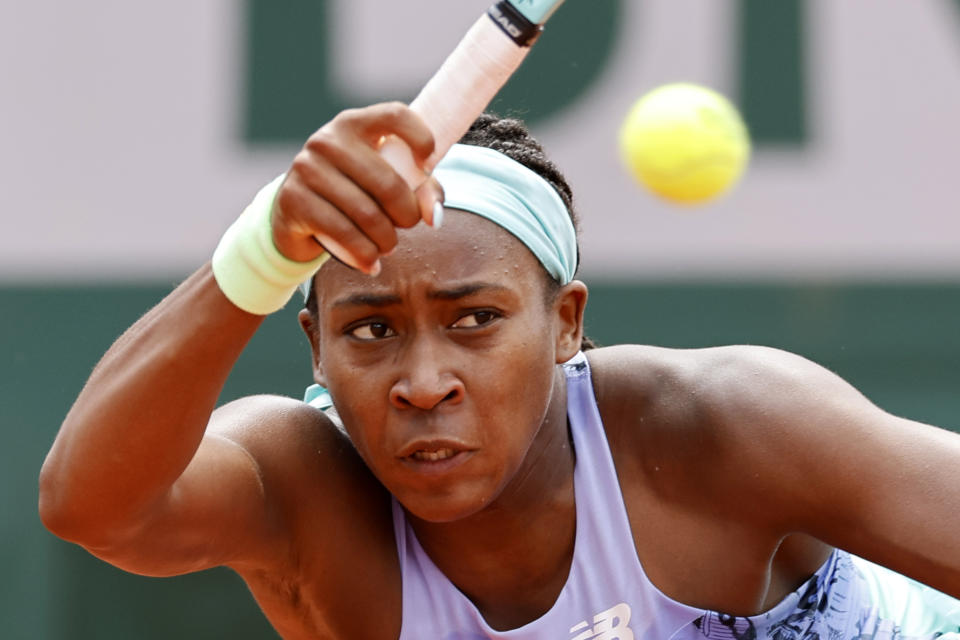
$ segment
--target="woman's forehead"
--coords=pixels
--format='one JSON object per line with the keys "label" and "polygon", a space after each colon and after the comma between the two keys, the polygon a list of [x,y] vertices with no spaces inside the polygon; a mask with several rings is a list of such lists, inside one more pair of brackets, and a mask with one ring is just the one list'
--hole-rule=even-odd
{"label": "woman's forehead", "polygon": [[506,230],[485,218],[461,210],[447,209],[442,227],[436,230],[422,223],[411,229],[398,229],[398,243],[393,253],[381,259],[383,270],[379,276],[371,277],[331,260],[320,270],[318,277],[318,295],[323,289],[330,293],[342,289],[384,290],[417,280],[430,281],[436,284],[449,283],[461,283],[477,280],[504,282],[523,288],[542,281],[542,265],[526,246]]}
{"label": "woman's forehead", "polygon": [[396,253],[411,255],[422,261],[450,266],[465,262],[487,262],[493,260],[528,258],[535,263],[537,259],[522,242],[499,225],[479,215],[456,209],[446,209],[443,226],[438,230],[421,223],[414,228],[398,231],[399,240]]}

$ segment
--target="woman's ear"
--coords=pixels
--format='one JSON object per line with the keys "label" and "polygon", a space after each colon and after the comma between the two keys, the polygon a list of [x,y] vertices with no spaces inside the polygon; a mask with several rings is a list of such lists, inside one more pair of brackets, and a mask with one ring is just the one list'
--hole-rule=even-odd
{"label": "woman's ear", "polygon": [[556,328],[556,338],[555,347],[557,364],[565,362],[574,356],[580,349],[583,333],[583,316],[588,294],[587,286],[582,281],[574,280],[561,288],[554,301],[553,308],[555,314]]}
{"label": "woman's ear", "polygon": [[306,309],[301,309],[298,314],[298,319],[300,324],[306,335],[311,347],[313,379],[318,384],[325,387],[326,383],[321,362],[319,342],[319,329],[316,324],[314,316]]}

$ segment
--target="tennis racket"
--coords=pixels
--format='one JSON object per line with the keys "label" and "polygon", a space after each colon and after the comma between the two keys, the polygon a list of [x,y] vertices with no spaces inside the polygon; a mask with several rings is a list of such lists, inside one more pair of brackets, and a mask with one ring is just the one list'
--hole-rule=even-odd
{"label": "tennis racket", "polygon": [[[429,172],[468,129],[521,64],[541,32],[546,21],[564,0],[500,0],[475,22],[462,40],[409,106],[424,119],[433,132],[436,146],[425,167]],[[407,146],[397,138],[387,139],[380,151],[414,189],[426,179],[426,175],[417,167]]]}
{"label": "tennis racket", "polygon": [[[422,117],[434,134],[435,148],[422,171],[416,164],[409,147],[396,136],[389,136],[380,147],[381,154],[414,189],[420,186],[453,144],[459,140],[521,64],[543,30],[543,26],[564,0],[499,0],[479,18],[410,105],[412,110]],[[316,238],[329,251],[348,265],[358,268],[358,264],[338,242],[318,233]],[[427,224],[433,225],[433,212],[426,206],[424,213]]]}

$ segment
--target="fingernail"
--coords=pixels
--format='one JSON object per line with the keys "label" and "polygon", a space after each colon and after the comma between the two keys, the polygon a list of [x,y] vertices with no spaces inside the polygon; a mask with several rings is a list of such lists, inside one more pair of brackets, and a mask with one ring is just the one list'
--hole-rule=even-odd
{"label": "fingernail", "polygon": [[369,276],[374,277],[378,276],[381,271],[381,263],[379,259],[378,259],[371,268],[368,273]]}
{"label": "fingernail", "polygon": [[444,214],[444,208],[442,203],[438,201],[434,203],[433,210],[433,225],[432,225],[435,229],[439,229],[442,225]]}

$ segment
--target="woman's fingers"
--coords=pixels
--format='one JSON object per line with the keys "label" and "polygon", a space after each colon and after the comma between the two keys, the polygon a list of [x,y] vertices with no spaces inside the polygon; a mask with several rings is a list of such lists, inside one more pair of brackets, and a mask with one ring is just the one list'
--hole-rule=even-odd
{"label": "woman's fingers", "polygon": [[422,219],[432,221],[435,202],[443,196],[436,180],[428,180],[415,191],[377,151],[385,136],[395,136],[408,144],[415,162],[421,166],[434,150],[433,136],[423,121],[407,107],[399,103],[389,103],[344,111],[311,136],[296,157],[275,201],[272,222],[275,242],[281,253],[294,260],[309,260],[320,254],[318,242],[342,261],[369,274],[378,270],[380,256],[390,252],[397,244],[397,228],[413,227]]}

